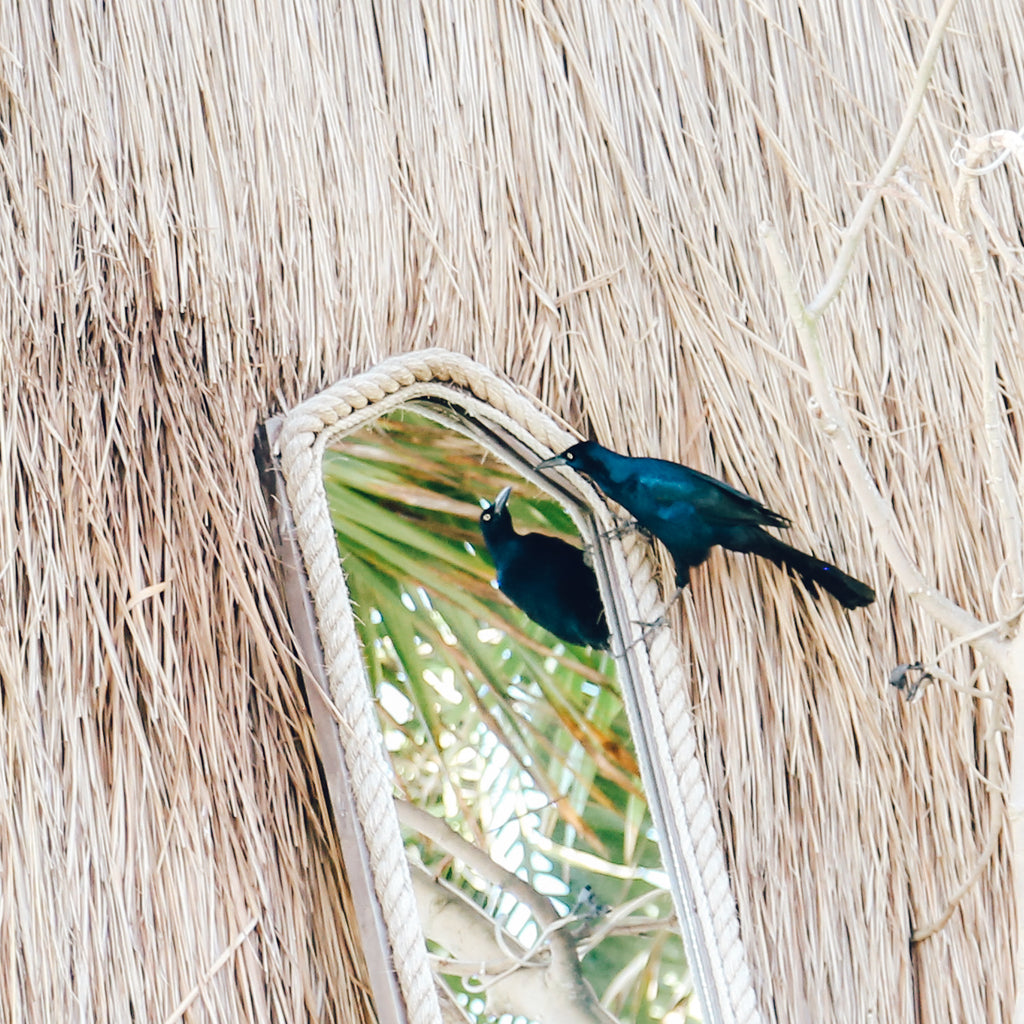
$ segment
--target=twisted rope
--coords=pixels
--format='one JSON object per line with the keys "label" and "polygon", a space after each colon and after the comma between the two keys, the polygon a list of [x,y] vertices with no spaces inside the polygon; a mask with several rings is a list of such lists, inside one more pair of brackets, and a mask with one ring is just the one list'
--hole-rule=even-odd
{"label": "twisted rope", "polygon": [[[577,440],[533,400],[464,355],[432,348],[390,359],[307,400],[285,416],[279,442],[282,469],[317,616],[327,677],[342,732],[343,753],[353,784],[355,802],[410,1024],[438,1024],[440,1012],[394,803],[392,781],[374,711],[323,484],[322,459],[328,443],[415,399],[439,399],[464,410],[469,426],[460,427],[506,461],[513,451],[528,470],[537,461]],[[567,474],[557,485],[592,512],[569,509],[586,537],[599,550],[598,577],[611,621],[628,646],[619,656],[631,728],[640,754],[654,819],[664,839],[663,851],[706,1020],[726,1024],[754,1024],[762,1019],[739,929],[739,921],[697,743],[679,651],[665,629],[657,630],[649,645],[630,642],[639,622],[654,621],[664,610],[648,547],[635,536],[609,541],[613,520],[601,497],[575,474]],[[542,486],[553,487],[550,478],[534,477]]]}

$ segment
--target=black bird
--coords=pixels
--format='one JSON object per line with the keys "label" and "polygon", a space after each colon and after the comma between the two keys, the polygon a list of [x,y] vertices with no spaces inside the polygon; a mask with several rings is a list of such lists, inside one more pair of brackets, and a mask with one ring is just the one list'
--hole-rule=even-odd
{"label": "black bird", "polygon": [[565,642],[607,650],[609,645],[609,632],[594,570],[586,561],[582,550],[556,537],[537,533],[516,533],[507,504],[512,487],[506,487],[498,495],[493,504],[484,507],[479,522],[485,541],[495,563],[499,589],[532,620]]}
{"label": "black bird", "polygon": [[790,521],[739,490],[698,471],[670,461],[621,455],[592,441],[584,441],[537,465],[537,470],[564,464],[589,477],[603,493],[633,514],[639,526],[662,541],[674,559],[677,584],[683,588],[689,581],[689,569],[702,563],[716,544],[733,551],[757,554],[799,575],[811,589],[822,588],[848,609],[860,607],[873,603],[876,594],[870,587],[828,563],[787,544],[765,531],[762,526],[787,527]]}

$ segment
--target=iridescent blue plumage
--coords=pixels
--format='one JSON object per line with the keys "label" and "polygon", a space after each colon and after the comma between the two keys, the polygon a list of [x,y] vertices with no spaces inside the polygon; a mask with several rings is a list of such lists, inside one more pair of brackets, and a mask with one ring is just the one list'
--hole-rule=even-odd
{"label": "iridescent blue plumage", "polygon": [[677,463],[659,459],[625,456],[586,440],[539,464],[538,470],[564,464],[590,478],[602,492],[632,514],[639,526],[662,541],[674,559],[678,586],[688,585],[690,569],[705,561],[712,546],[719,545],[729,550],[760,555],[799,575],[812,590],[821,587],[847,608],[863,607],[876,599],[873,589],[828,563],[791,546],[766,532],[763,526],[786,527],[790,521],[744,493],[712,477]]}
{"label": "iridescent blue plumage", "polygon": [[485,506],[480,518],[481,530],[496,567],[498,588],[535,622],[567,643],[606,649],[609,643],[609,634],[596,577],[582,550],[557,537],[536,533],[519,534],[515,530],[507,504],[511,488],[505,487],[492,505]]}

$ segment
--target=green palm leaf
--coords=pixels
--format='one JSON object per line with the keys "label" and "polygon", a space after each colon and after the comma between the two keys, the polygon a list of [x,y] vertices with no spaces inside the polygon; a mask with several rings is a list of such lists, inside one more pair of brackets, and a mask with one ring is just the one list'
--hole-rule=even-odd
{"label": "green palm leaf", "polygon": [[[345,443],[325,459],[325,484],[368,667],[399,789],[405,798],[445,818],[478,848],[487,850],[570,913],[581,894],[590,894],[605,908],[620,908],[635,900],[627,928],[615,926],[583,958],[582,970],[612,1010],[631,1022],[659,1021],[691,995],[685,958],[671,918],[671,904],[659,877],[660,860],[609,655],[567,646],[530,621],[492,585],[494,570],[478,529],[479,498],[491,500],[504,485],[512,484],[517,529],[556,533],[579,544],[566,511],[464,438],[414,414],[389,416]],[[445,850],[414,836],[420,857],[485,905],[489,899],[472,874],[461,874]],[[579,909],[579,931],[599,934],[614,914],[592,919]],[[462,980],[448,978],[464,1005],[478,1006]],[[505,898],[487,912],[508,914],[510,905]]]}

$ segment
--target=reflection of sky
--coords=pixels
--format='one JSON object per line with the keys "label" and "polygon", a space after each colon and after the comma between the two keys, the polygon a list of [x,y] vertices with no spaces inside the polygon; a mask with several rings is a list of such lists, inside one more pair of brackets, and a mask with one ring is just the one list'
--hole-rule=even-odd
{"label": "reflection of sky", "polygon": [[[560,876],[563,864],[574,865],[584,870],[619,878],[641,878],[656,889],[668,889],[668,877],[663,871],[619,865],[592,854],[555,844],[542,833],[540,812],[550,803],[544,793],[537,789],[528,773],[522,771],[494,734],[482,726],[472,750],[484,766],[479,779],[479,792],[487,795],[480,801],[481,825],[492,837],[489,853],[494,861],[555,901],[561,913],[569,913],[575,897]],[[484,891],[491,887],[498,902],[491,911],[505,920],[506,929],[528,947],[540,936],[529,910],[510,894],[501,892],[480,878],[475,881]],[[406,724],[416,716],[416,708],[402,691],[386,682],[381,685],[378,697],[383,710],[398,724]],[[447,705],[461,705],[465,699],[456,684],[454,671],[447,668],[438,673],[428,669],[422,678]],[[400,730],[385,730],[386,745],[391,752],[400,749],[408,739]],[[505,640],[503,631],[488,626],[477,633],[483,643],[498,644]],[[453,793],[447,793],[445,815],[456,819],[461,811]],[[448,748],[457,738],[448,731],[441,738],[441,748]],[[582,759],[586,757],[581,748],[576,755]],[[572,774],[572,763],[565,770]]]}
{"label": "reflection of sky", "polygon": [[[529,868],[525,863],[528,842],[536,842],[541,823],[538,812],[549,804],[546,796],[535,787],[529,775],[520,770],[508,751],[489,730],[482,729],[474,749],[484,765],[478,787],[487,797],[481,803],[481,825],[493,835],[489,854],[495,862],[527,881],[540,892],[556,899],[569,896],[568,886],[553,873],[554,865],[545,855],[533,851]],[[509,894],[499,894],[498,904],[493,909],[499,917],[507,918],[506,928],[525,945],[531,945],[538,938],[538,931],[528,910]],[[379,687],[378,697],[382,710],[397,724],[404,725],[416,718],[416,708],[404,692],[384,681]],[[438,673],[427,669],[422,678],[447,705],[460,705],[465,699],[456,684],[454,671],[447,668]],[[407,737],[398,729],[385,729],[385,743],[390,752],[398,751],[407,741]],[[488,627],[478,631],[478,640],[496,645],[506,640],[502,630]],[[453,794],[449,794],[445,814],[450,818],[457,818],[460,811]],[[447,732],[442,739],[442,747],[447,747],[456,737]],[[488,884],[479,878],[476,882],[486,890]]]}

